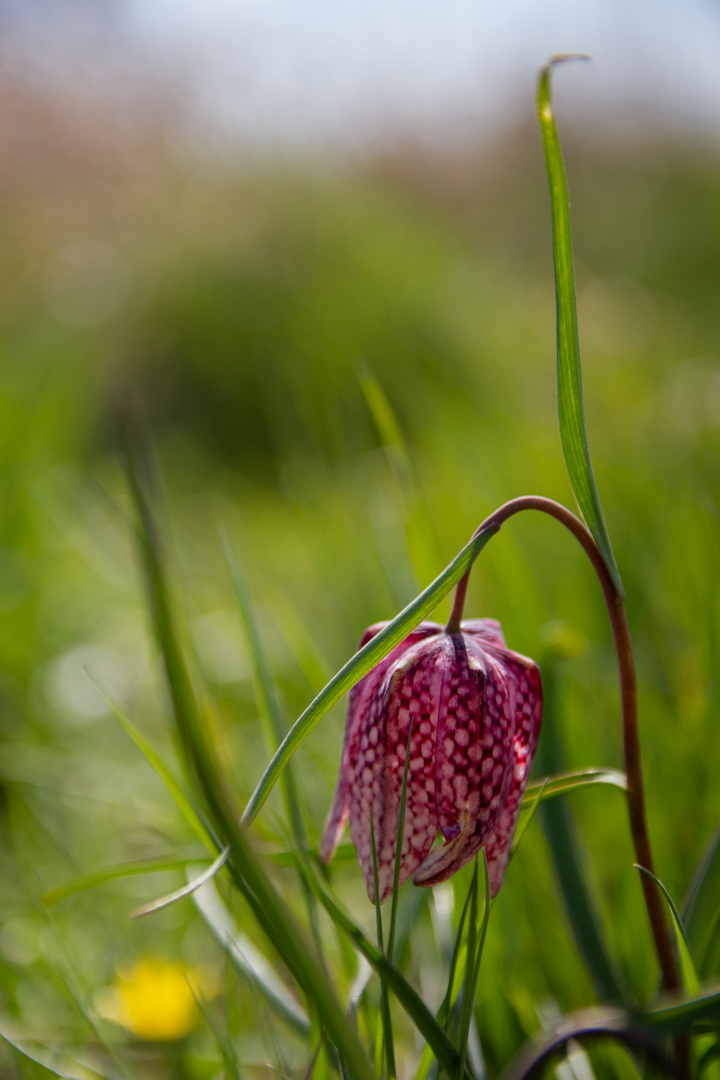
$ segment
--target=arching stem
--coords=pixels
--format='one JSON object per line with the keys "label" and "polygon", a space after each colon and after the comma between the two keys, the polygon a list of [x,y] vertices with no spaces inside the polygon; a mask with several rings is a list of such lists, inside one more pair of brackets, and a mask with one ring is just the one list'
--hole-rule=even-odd
{"label": "arching stem", "polygon": [[[565,507],[553,500],[539,496],[523,496],[507,502],[487,518],[476,531],[475,535],[489,528],[499,529],[504,522],[521,511],[534,510],[548,514],[566,527],[579,542],[592,564],[601,585],[612,628],[619,670],[622,708],[624,759],[627,778],[627,798],[630,828],[637,863],[654,873],[654,866],[647,824],[638,721],[636,672],[623,597],[619,593],[608,568],[592,536],[583,523]],[[665,988],[671,991],[679,990],[681,985],[662,897],[656,884],[647,875],[641,874],[641,884]],[[457,584],[453,607],[446,629],[447,633],[459,633],[469,576],[469,571]]]}

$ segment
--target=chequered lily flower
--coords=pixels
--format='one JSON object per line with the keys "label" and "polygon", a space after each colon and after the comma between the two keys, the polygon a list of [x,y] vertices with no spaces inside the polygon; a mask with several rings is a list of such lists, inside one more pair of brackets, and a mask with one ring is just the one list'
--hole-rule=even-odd
{"label": "chequered lily flower", "polygon": [[[400,885],[414,874],[414,884],[429,887],[446,880],[486,847],[491,897],[497,894],[504,877],[513,836],[536,745],[542,713],[542,684],[536,663],[506,648],[500,624],[489,619],[464,621],[459,633],[446,633],[438,623],[423,622],[351,690],[340,774],[320,846],[321,860],[330,861],[348,820],[370,899],[374,899],[370,820],[372,815],[378,866],[378,883],[381,903],[392,893],[398,820],[407,741],[412,720],[404,829],[399,876]],[[387,624],[377,623],[364,632],[360,648]],[[445,844],[432,848],[439,827]]]}

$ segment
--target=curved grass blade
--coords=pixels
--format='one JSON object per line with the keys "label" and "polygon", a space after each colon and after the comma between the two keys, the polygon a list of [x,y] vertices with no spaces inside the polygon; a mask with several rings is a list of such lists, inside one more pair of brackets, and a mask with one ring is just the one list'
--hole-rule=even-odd
{"label": "curved grass blade", "polygon": [[87,671],[87,676],[108,707],[165,785],[188,824],[196,835],[211,852],[220,846],[201,807],[165,763],[160,756],[146,741],[136,726],[118,706],[108,696]]}
{"label": "curved grass blade", "polygon": [[537,103],[551,196],[554,270],[556,294],[557,340],[557,387],[560,431],[564,457],[572,487],[582,514],[603,556],[621,597],[623,591],[595,481],[590,457],[584,413],[573,256],[568,191],[562,152],[551,103],[550,80],[553,64],[570,59],[587,59],[580,56],[558,56],[552,58],[540,73]]}
{"label": "curved grass blade", "polygon": [[682,919],[687,931],[688,940],[694,954],[697,958],[698,970],[705,976],[709,975],[707,960],[712,958],[712,944],[717,935],[720,918],[720,907],[717,902],[720,891],[720,826],[718,826],[694,874],[682,911]]}
{"label": "curved grass blade", "polygon": [[652,879],[661,891],[667,902],[671,912],[676,934],[682,979],[685,990],[691,995],[700,992],[700,980],[698,976],[688,937],[679,912],[669,892],[662,882],[650,871],[638,864],[634,864],[637,869]]}
{"label": "curved grass blade", "polygon": [[0,1028],[0,1038],[4,1039],[22,1057],[39,1065],[53,1075],[64,1080],[115,1080],[116,1074],[100,1071],[96,1066],[90,1067],[73,1060],[65,1054],[59,1052],[35,1040],[19,1038]]}
{"label": "curved grass blade", "polygon": [[617,769],[598,767],[592,767],[572,771],[562,772],[542,778],[528,785],[525,794],[525,800],[531,802],[537,797],[538,802],[543,802],[565,793],[599,784],[613,786],[623,790],[627,790],[627,779],[625,773]]}
{"label": "curved grass blade", "polygon": [[185,869],[189,863],[198,861],[196,857],[181,859],[148,859],[122,863],[78,876],[69,881],[46,892],[41,900],[46,907],[54,906],[71,895],[97,887],[117,879],[141,874],[163,872]]}
{"label": "curved grass blade", "polygon": [[172,905],[186,898],[213,878],[228,861],[231,849],[226,845],[212,863],[199,875],[182,887],[160,898],[145,904],[131,912],[129,918],[136,919],[148,915]]}
{"label": "curved grass blade", "polygon": [[372,1068],[358,1037],[336,997],[332,986],[291,913],[249,845],[224,788],[223,777],[199,710],[179,642],[158,536],[144,479],[148,467],[142,449],[125,423],[124,431],[129,480],[139,522],[138,537],[154,628],[160,645],[177,728],[190,774],[195,776],[217,827],[227,841],[231,854],[228,864],[233,883],[246,899],[260,926],[278,951],[316,1010],[320,1021],[327,1029],[331,1040],[359,1080],[372,1080]]}
{"label": "curved grass blade", "polygon": [[476,535],[441,574],[414,600],[347,662],[311,703],[295,723],[272,758],[248,802],[242,817],[243,826],[249,825],[258,813],[289,761],[297,749],[331,707],[426,617],[461,578],[497,529],[493,528]]}
{"label": "curved grass blade", "polygon": [[300,1035],[307,1036],[310,1032],[310,1022],[305,1012],[290,994],[265,957],[247,936],[238,929],[212,883],[207,883],[205,887],[194,894],[194,902],[203,919],[217,941],[227,952],[236,968],[255,990],[262,995],[277,1015]]}

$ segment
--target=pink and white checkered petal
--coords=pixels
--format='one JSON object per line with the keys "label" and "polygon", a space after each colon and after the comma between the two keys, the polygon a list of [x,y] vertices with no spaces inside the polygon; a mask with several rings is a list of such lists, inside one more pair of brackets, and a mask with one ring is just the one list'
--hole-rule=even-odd
{"label": "pink and white checkered petal", "polygon": [[445,666],[438,727],[438,742],[436,758],[436,802],[439,823],[446,841],[446,845],[431,852],[413,878],[416,885],[431,886],[445,880],[469,861],[477,852],[495,827],[506,800],[512,779],[512,754],[513,722],[511,694],[500,666],[467,636],[454,635],[448,640],[452,643],[453,657]]}
{"label": "pink and white checkered petal", "polygon": [[345,773],[347,781],[349,822],[351,838],[354,844],[369,893],[374,893],[370,823],[371,812],[376,830],[378,809],[382,796],[383,746],[387,684],[383,682],[383,687],[371,703],[370,708],[361,715],[359,725],[355,733]]}
{"label": "pink and white checkered petal", "polygon": [[[359,732],[363,725],[363,720],[371,708],[389,668],[412,646],[426,637],[441,633],[442,627],[438,624],[424,621],[401,642],[362,679],[350,690],[340,770],[333,801],[323,829],[319,853],[322,862],[329,863],[340,841],[349,813],[349,790],[348,777],[353,774],[352,763],[356,761],[361,749],[362,736]],[[386,626],[388,622],[379,622],[368,628],[362,636],[358,649],[362,647]]]}
{"label": "pink and white checkered petal", "polygon": [[514,834],[536,747],[542,714],[542,684],[539,670],[533,662],[518,654],[510,653],[505,658],[505,668],[508,681],[513,689],[516,723],[512,749],[513,757],[513,769],[511,786],[502,813],[492,834],[486,843],[491,896],[495,896],[503,881],[509,858]]}
{"label": "pink and white checkered petal", "polygon": [[446,840],[450,841],[461,832],[467,819],[474,822],[481,839],[492,830],[502,807],[510,782],[510,757],[514,724],[511,694],[501,668],[488,653],[465,634],[446,637],[448,657],[444,667],[444,679],[440,703],[437,740],[435,794],[439,825]]}
{"label": "pink and white checkered petal", "polygon": [[[438,636],[437,641],[432,640],[420,642],[402,656],[388,673],[384,684],[385,700],[378,788],[372,806],[378,865],[378,885],[381,903],[390,895],[393,887],[398,819],[408,737],[412,721],[412,736],[410,741],[404,829],[399,872],[400,885],[409,878],[430,850],[437,831],[437,820],[434,804],[434,758],[438,700],[441,680],[437,660],[442,650],[443,637]],[[374,900],[371,862],[365,877],[370,899]]]}

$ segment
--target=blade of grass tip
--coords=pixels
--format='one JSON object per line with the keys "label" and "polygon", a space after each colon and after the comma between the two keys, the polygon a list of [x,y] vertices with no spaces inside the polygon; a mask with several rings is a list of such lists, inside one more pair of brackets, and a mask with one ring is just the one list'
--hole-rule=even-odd
{"label": "blade of grass tip", "polygon": [[395,941],[399,885],[400,864],[404,839],[404,827],[405,823],[408,773],[414,717],[411,716],[405,748],[405,758],[401,791],[396,838],[391,914],[387,953],[388,960],[392,963],[393,959]]}
{"label": "blade of grass tip", "polygon": [[42,897],[42,902],[45,907],[52,907],[72,895],[101,886],[115,880],[131,876],[180,870],[184,870],[189,863],[197,862],[197,856],[183,859],[163,859],[153,858],[118,864],[77,876],[69,881],[46,892]]}
{"label": "blade of grass tip", "polygon": [[[386,983],[381,974],[381,1018],[382,1042],[387,1070],[388,1080],[394,1080],[396,1075],[394,1049],[388,994]],[[376,929],[379,951],[385,955],[383,930],[378,879],[377,857],[373,818],[372,812],[370,818],[370,831],[374,889],[375,893]],[[377,1067],[378,1063],[376,1056],[376,1072],[379,1071]]]}
{"label": "blade of grass tip", "polygon": [[634,864],[636,869],[650,877],[656,884],[664,896],[671,911],[675,930],[683,984],[686,991],[690,994],[699,993],[701,984],[697,972],[688,936],[680,914],[668,890],[658,877],[639,864]]}
{"label": "blade of grass tip", "polygon": [[557,391],[560,429],[563,452],[571,484],[582,514],[607,564],[619,593],[624,595],[599,497],[591,463],[584,412],[569,201],[565,168],[551,100],[550,80],[553,65],[561,61],[589,58],[578,54],[553,57],[540,73],[537,104],[551,195],[553,251],[556,295],[557,339]]}
{"label": "blade of grass tip", "polygon": [[459,1057],[455,1049],[444,1031],[418,994],[402,975],[368,939],[326,889],[312,866],[301,853],[297,853],[298,863],[319,900],[338,930],[342,932],[379,975],[383,977],[387,985],[412,1021],[421,1035],[432,1048],[434,1054],[444,1069],[452,1076],[456,1075]]}
{"label": "blade of grass tip", "polygon": [[528,785],[525,794],[525,801],[531,801],[537,796],[541,802],[572,791],[579,790],[597,785],[604,785],[616,787],[623,791],[627,791],[627,778],[625,773],[616,769],[601,767],[590,767],[577,770],[568,771],[544,777]]}
{"label": "blade of grass tip", "polygon": [[136,726],[103,690],[86,670],[86,675],[113,714],[141,752],[147,761],[163,782],[192,831],[213,854],[221,846],[199,804],[180,782],[158,754],[145,740]]}
{"label": "blade of grass tip", "polygon": [[236,969],[248,983],[289,1026],[299,1035],[306,1038],[310,1031],[310,1022],[306,1013],[289,992],[264,955],[245,933],[239,930],[213,885],[209,883],[205,888],[195,894],[193,898],[196,907],[213,936],[225,951]]}
{"label": "blade of grass tip", "polygon": [[465,922],[469,911],[473,890],[472,884],[466,897],[459,922],[450,963],[447,988],[445,996],[438,1012],[438,1019],[443,1025],[445,1031],[447,1032],[452,1012],[454,983],[455,984]]}
{"label": "blade of grass tip", "polygon": [[472,984],[476,946],[478,895],[478,860],[476,855],[474,859],[469,918],[466,949],[466,964],[463,991],[463,997],[458,1047],[460,1062],[458,1070],[458,1076],[463,1076],[467,1055],[467,1044],[473,1005]]}
{"label": "blade of grass tip", "polygon": [[148,915],[172,905],[188,897],[214,877],[227,862],[230,854],[230,849],[227,845],[220,853],[210,866],[184,886],[160,898],[145,904],[132,911],[129,916],[132,920]]}
{"label": "blade of grass tip", "polygon": [[345,1057],[357,1080],[372,1080],[372,1069],[364,1050],[336,997],[332,985],[314,956],[293,916],[249,845],[225,789],[222,773],[200,715],[177,636],[159,541],[135,448],[126,429],[126,446],[130,485],[138,516],[140,549],[154,626],[161,649],[176,724],[190,775],[195,776],[220,833],[227,839],[231,854],[228,864],[234,886],[246,899],[263,931],[279,952],[294,977],[312,1002],[337,1049]]}
{"label": "blade of grass tip", "polygon": [[249,800],[242,817],[243,826],[249,825],[258,813],[287,764],[297,749],[331,707],[424,619],[435,608],[471,565],[497,529],[493,527],[478,534],[469,543],[431,584],[347,662],[310,704],[295,723],[272,758]]}

